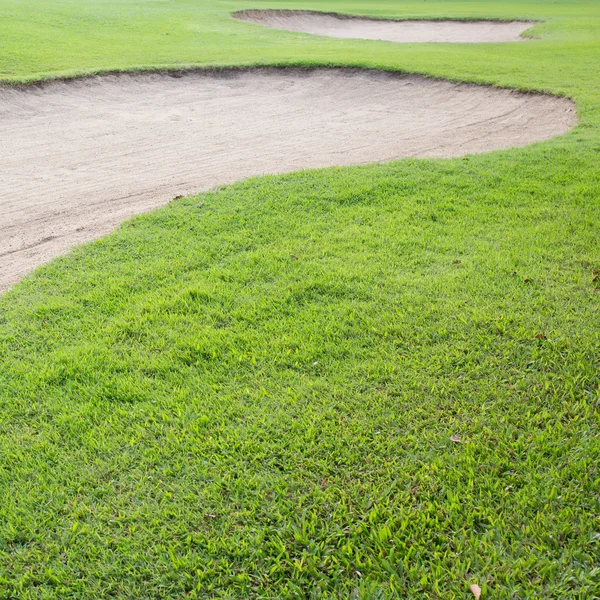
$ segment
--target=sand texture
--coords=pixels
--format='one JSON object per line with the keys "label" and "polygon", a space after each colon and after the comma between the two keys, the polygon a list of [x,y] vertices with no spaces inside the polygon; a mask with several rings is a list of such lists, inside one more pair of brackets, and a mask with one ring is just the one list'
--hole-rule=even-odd
{"label": "sand texture", "polygon": [[493,21],[489,20],[467,21],[445,20],[407,20],[401,21],[373,19],[341,14],[294,10],[246,10],[234,13],[235,18],[272,28],[338,38],[379,40],[403,43],[434,42],[473,43],[523,41],[521,34],[536,23],[527,21]]}
{"label": "sand texture", "polygon": [[81,243],[104,235],[130,216],[164,205],[177,195],[189,194],[256,175],[339,165],[350,165],[408,157],[451,157],[528,144],[567,132],[577,122],[573,103],[566,99],[373,71],[335,70],[258,69],[211,73],[115,75],[16,88],[0,86],[0,291],[4,291],[35,267]]}

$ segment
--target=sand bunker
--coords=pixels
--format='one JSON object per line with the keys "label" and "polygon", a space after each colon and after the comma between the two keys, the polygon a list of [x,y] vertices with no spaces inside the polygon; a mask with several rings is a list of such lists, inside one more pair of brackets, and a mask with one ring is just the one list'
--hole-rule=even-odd
{"label": "sand bunker", "polygon": [[176,195],[188,194],[255,175],[338,165],[349,165],[407,157],[448,157],[524,145],[564,133],[577,122],[574,107],[570,100],[472,85],[459,85],[437,80],[370,71],[261,69],[252,71],[232,70],[216,74],[198,72],[181,75],[117,75],[25,88],[0,87],[0,290],[4,290],[33,268],[76,245],[111,231],[125,218],[164,204]]}
{"label": "sand bunker", "polygon": [[263,25],[267,27],[339,38],[380,40],[403,43],[426,42],[444,42],[463,43],[486,42],[507,42],[522,41],[521,34],[536,23],[527,21],[492,21],[488,20],[472,21],[440,20],[408,20],[400,21],[376,19],[333,13],[321,13],[313,11],[289,10],[245,10],[234,13],[235,18]]}

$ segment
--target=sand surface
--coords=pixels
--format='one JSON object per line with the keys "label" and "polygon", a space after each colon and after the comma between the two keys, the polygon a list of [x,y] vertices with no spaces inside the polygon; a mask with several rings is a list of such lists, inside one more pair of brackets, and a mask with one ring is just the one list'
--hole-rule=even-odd
{"label": "sand surface", "polygon": [[197,72],[183,75],[116,75],[24,88],[0,87],[0,291],[4,291],[33,268],[79,244],[111,231],[124,219],[167,203],[176,195],[189,194],[255,175],[338,165],[350,165],[408,157],[448,157],[524,145],[567,132],[577,120],[571,100],[470,85],[459,85],[437,80],[370,71],[261,69],[214,74]]}
{"label": "sand surface", "polygon": [[412,20],[398,21],[374,19],[331,13],[322,13],[311,11],[277,10],[246,10],[233,13],[235,18],[263,25],[272,28],[339,38],[368,39],[405,43],[428,42],[474,43],[489,42],[506,42],[523,41],[521,34],[536,23],[527,21],[492,21]]}

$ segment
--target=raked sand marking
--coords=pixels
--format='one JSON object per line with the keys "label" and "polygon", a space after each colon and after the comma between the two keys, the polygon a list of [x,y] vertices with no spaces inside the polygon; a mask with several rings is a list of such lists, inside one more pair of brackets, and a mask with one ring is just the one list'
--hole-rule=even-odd
{"label": "raked sand marking", "polygon": [[125,218],[168,203],[175,195],[194,193],[251,176],[338,165],[350,165],[408,157],[451,157],[532,143],[565,133],[577,122],[573,103],[566,99],[373,71],[341,70],[260,69],[251,71],[233,70],[219,74],[198,72],[175,76],[153,74],[112,76],[53,83],[27,89],[0,87],[0,291],[4,291],[33,268],[79,244],[111,231]]}
{"label": "raked sand marking", "polygon": [[472,43],[523,41],[521,34],[536,23],[528,21],[493,21],[489,20],[469,21],[445,20],[408,20],[400,21],[377,19],[333,13],[321,13],[313,11],[289,10],[251,10],[237,11],[233,14],[235,18],[272,28],[338,38],[366,39],[404,43],[431,42]]}

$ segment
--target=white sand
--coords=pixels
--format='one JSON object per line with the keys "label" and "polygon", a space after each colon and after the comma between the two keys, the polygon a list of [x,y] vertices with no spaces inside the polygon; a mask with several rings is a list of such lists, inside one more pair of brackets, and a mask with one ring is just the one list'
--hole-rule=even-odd
{"label": "white sand", "polygon": [[427,78],[354,70],[329,70],[262,69],[215,74],[198,72],[177,77],[157,74],[109,76],[23,88],[0,87],[0,291],[5,290],[35,267],[81,243],[111,232],[123,219],[167,203],[176,195],[193,193],[250,176],[337,165],[350,165],[408,157],[449,157],[529,144],[567,132],[577,122],[574,107],[570,100],[472,85],[459,85]]}

